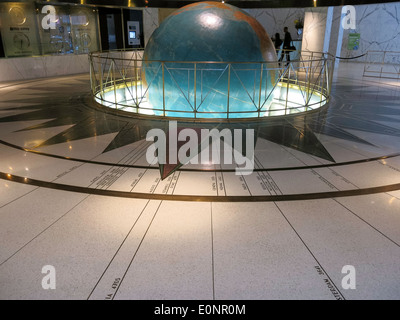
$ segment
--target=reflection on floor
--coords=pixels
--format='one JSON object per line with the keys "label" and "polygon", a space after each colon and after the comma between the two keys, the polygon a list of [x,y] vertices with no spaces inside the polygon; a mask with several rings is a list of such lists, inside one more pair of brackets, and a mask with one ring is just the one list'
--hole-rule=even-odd
{"label": "reflection on floor", "polygon": [[[88,75],[0,84],[0,277],[0,299],[309,299],[400,299],[400,110],[398,81],[358,77],[360,65],[344,63],[339,66],[333,88],[333,97],[329,107],[316,113],[238,126],[256,128],[258,135],[255,157],[255,172],[251,175],[235,175],[235,167],[227,165],[187,165],[161,181],[158,166],[149,166],[144,155],[150,143],[144,139],[149,128],[166,128],[168,122],[136,119],[107,113],[90,105]],[[42,288],[43,266],[54,266],[56,273],[56,290]],[[354,266],[356,289],[345,289],[343,266]],[[233,125],[209,124],[220,127]]]}

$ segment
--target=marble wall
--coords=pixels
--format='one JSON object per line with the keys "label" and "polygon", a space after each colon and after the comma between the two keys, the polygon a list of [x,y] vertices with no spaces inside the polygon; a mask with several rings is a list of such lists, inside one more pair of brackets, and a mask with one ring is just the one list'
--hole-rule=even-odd
{"label": "marble wall", "polygon": [[[342,17],[341,14],[342,6],[332,7],[331,16],[329,20],[328,7],[312,8],[251,9],[245,10],[251,15],[257,19],[264,27],[271,37],[277,32],[283,35],[283,27],[288,26],[293,38],[297,36],[293,21],[300,17],[304,17],[304,28],[302,38],[302,50],[319,51],[327,51],[333,55],[337,55],[345,58],[357,56],[369,51],[396,51],[400,52],[400,2],[382,3],[366,5],[358,5],[354,6],[356,10],[356,30],[342,29],[341,24]],[[348,50],[348,44],[349,34],[353,32],[360,33],[360,44],[358,50]],[[386,54],[385,63],[400,63],[400,53],[398,54]],[[372,55],[370,54],[367,59],[379,61],[383,55],[379,54]],[[362,62],[366,61],[364,56],[364,58],[356,60]],[[328,28],[326,28],[327,22],[328,18]]]}
{"label": "marble wall", "polygon": [[304,25],[302,47],[302,51],[309,51],[322,52],[324,47],[324,41],[327,19],[327,8],[315,8],[311,9],[307,9],[305,13]]}
{"label": "marble wall", "polygon": [[4,59],[0,59],[0,81],[9,81],[31,79],[36,78],[57,76],[81,73],[89,73],[89,69],[88,54],[83,54],[81,55],[65,55],[61,56],[57,55],[53,56],[31,57],[10,58]]}
{"label": "marble wall", "polygon": [[386,3],[366,5],[359,5],[355,6],[356,10],[356,27],[355,32],[360,33],[360,45],[358,50],[348,50],[347,46],[349,34],[355,30],[343,30],[343,39],[341,51],[341,56],[346,57],[350,57],[359,55],[368,51],[400,51],[400,2],[395,2],[393,3]]}
{"label": "marble wall", "polygon": [[[351,57],[359,55],[369,50],[386,51],[400,51],[400,2],[388,3],[355,6],[356,10],[356,30],[342,30],[341,25],[341,7],[333,7],[333,13],[329,20],[327,8],[281,8],[249,9],[245,10],[259,21],[271,37],[278,32],[283,37],[283,26],[288,27],[293,39],[303,38],[302,50],[328,51],[332,54],[344,57]],[[23,58],[0,59],[0,81],[20,80],[33,78],[89,72],[88,55],[65,55],[61,56],[29,57]],[[143,8],[144,32],[146,44],[154,30],[158,27],[160,18],[164,17],[159,8]],[[361,33],[359,50],[348,50],[347,45],[350,32]],[[304,18],[304,30],[302,36],[298,36],[294,21],[300,18]],[[390,62],[400,63],[400,54],[390,55]],[[329,38],[326,37],[326,21],[330,25]],[[374,59],[378,60],[382,58],[382,55],[376,55]]]}
{"label": "marble wall", "polygon": [[271,38],[277,33],[280,33],[282,39],[284,34],[283,29],[286,25],[288,27],[291,34],[293,40],[297,39],[301,39],[301,36],[298,36],[294,21],[300,18],[304,18],[305,8],[268,8],[264,9],[249,9],[245,10],[252,16],[258,20],[263,26]]}
{"label": "marble wall", "polygon": [[338,42],[342,42],[343,41],[342,36],[343,38],[343,30],[341,26],[341,21],[342,17],[341,15],[342,7],[333,7],[333,14],[331,26],[330,37],[329,47],[326,51],[335,56],[339,54],[340,54],[340,49],[341,45],[339,45],[339,53],[338,50]]}
{"label": "marble wall", "polygon": [[304,51],[328,52],[333,55],[336,55],[338,40],[339,39],[341,15],[341,7],[322,7],[318,8],[307,8],[305,11],[305,21],[304,25],[302,49]]}
{"label": "marble wall", "polygon": [[159,25],[159,9],[157,8],[143,8],[143,20],[144,30],[145,46],[153,32]]}

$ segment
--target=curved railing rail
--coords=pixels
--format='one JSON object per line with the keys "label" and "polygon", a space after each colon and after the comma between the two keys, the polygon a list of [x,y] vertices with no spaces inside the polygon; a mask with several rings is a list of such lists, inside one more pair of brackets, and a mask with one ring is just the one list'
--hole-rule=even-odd
{"label": "curved railing rail", "polygon": [[363,76],[366,77],[384,78],[391,79],[400,79],[400,52],[396,51],[368,51],[365,56],[364,61],[364,65]]}
{"label": "curved railing rail", "polygon": [[168,117],[228,119],[233,118],[257,118],[271,116],[286,115],[314,110],[326,104],[330,97],[334,60],[332,56],[325,53],[313,52],[301,52],[298,60],[287,63],[271,62],[224,62],[202,61],[151,61],[143,60],[143,49],[133,51],[114,51],[93,53],[89,54],[91,87],[92,95],[97,102],[109,108],[142,114]]}

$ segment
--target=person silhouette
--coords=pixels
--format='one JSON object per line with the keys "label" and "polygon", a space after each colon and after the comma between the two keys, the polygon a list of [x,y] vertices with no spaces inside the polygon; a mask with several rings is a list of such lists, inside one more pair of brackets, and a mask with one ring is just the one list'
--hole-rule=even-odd
{"label": "person silhouette", "polygon": [[278,33],[275,34],[274,45],[276,50],[277,56],[279,53],[279,51],[281,46],[283,42],[281,38],[280,39],[280,34]]}
{"label": "person silhouette", "polygon": [[284,32],[285,34],[283,42],[283,49],[279,61],[283,61],[284,55],[286,55],[286,67],[290,62],[290,49],[292,40],[290,32],[288,31],[288,27],[284,27]]}

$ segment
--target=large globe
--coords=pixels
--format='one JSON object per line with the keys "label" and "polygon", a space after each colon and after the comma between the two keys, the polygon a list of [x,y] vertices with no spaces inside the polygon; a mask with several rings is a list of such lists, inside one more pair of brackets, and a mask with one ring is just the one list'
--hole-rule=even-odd
{"label": "large globe", "polygon": [[275,67],[276,55],[273,43],[261,24],[245,12],[231,5],[219,2],[198,2],[183,7],[173,13],[159,25],[149,40],[144,52],[142,73],[145,86],[148,88],[148,97],[155,114],[168,116],[206,118],[230,118],[255,117],[267,109],[272,98],[270,93],[276,81],[275,72],[270,70]]}

